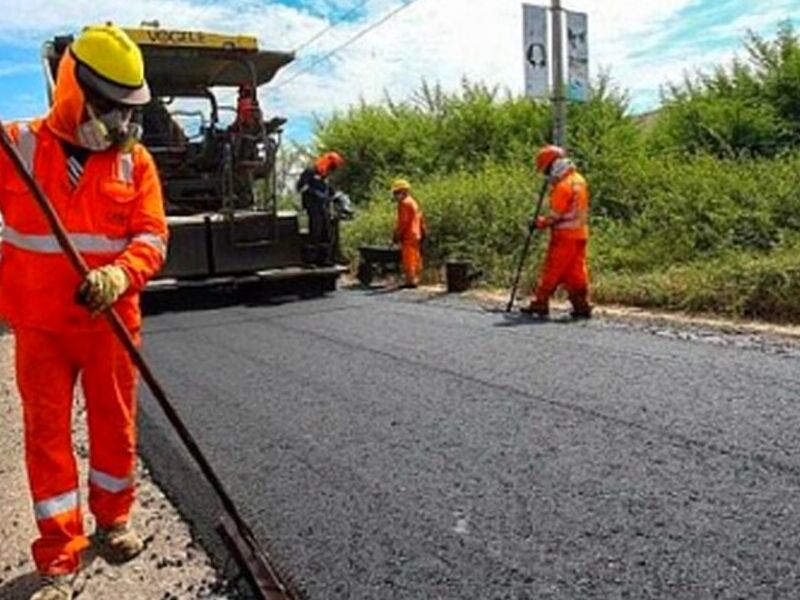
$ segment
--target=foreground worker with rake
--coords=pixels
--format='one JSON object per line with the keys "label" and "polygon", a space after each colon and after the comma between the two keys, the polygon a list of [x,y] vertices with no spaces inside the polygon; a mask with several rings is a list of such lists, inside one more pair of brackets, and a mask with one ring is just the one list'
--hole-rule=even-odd
{"label": "foreground worker with rake", "polygon": [[89,505],[96,518],[98,551],[111,563],[127,562],[143,550],[144,542],[129,526],[136,447],[135,422],[135,384],[138,372],[218,500],[220,512],[216,529],[258,597],[264,600],[304,600],[308,594],[295,578],[262,548],[139,350],[140,318],[139,293],[165,260],[167,235],[161,189],[153,160],[138,140],[139,128],[131,122],[132,107],[149,101],[141,52],[124,31],[110,25],[86,28],[59,62],[51,113],[29,125],[0,126],[0,208],[7,222],[2,234],[0,273],[0,314],[12,327],[16,340],[17,374],[25,421],[26,458],[40,537],[33,545],[34,558],[43,581],[33,600],[70,600],[83,549],[90,543],[83,531],[70,427],[73,389],[79,376],[86,396],[90,446]]}
{"label": "foreground worker with rake", "polygon": [[113,304],[131,335],[138,341],[141,324],[139,293],[165,260],[167,228],[158,176],[152,157],[137,141],[137,130],[131,120],[133,107],[146,104],[150,99],[141,52],[122,30],[112,26],[87,27],[71,46],[60,63],[51,110],[45,117],[26,124],[13,124],[7,129],[26,168],[46,192],[90,270],[83,280],[69,262],[26,184],[6,155],[0,155],[0,207],[5,223],[2,233],[0,273],[0,314],[13,330],[16,348],[16,378],[23,404],[26,464],[40,537],[32,544],[32,553],[43,583],[32,600],[68,600],[73,597],[72,581],[79,568],[81,553],[90,543],[83,528],[76,463],[71,442],[71,418],[75,384],[79,377],[86,400],[90,446],[89,506],[97,522],[96,540],[100,554],[116,564],[130,560],[141,552],[144,542],[130,526],[136,455],[136,369],[106,319],[96,317]]}

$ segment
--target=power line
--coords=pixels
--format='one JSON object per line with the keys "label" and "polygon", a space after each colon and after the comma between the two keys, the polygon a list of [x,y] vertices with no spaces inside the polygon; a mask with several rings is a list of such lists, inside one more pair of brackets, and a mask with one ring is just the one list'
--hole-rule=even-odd
{"label": "power line", "polygon": [[343,21],[345,21],[355,14],[372,0],[363,0],[344,15],[337,20],[332,20],[331,24],[324,28],[305,42],[294,49],[294,53],[296,53],[314,42]]}
{"label": "power line", "polygon": [[364,36],[370,32],[383,24],[400,12],[405,9],[416,3],[419,0],[409,0],[390,12],[381,19],[360,31],[355,35],[325,55],[312,62],[309,66],[300,70],[288,79],[273,86],[273,90],[279,89],[289,84],[294,81],[303,74],[311,70],[319,64],[327,60]]}

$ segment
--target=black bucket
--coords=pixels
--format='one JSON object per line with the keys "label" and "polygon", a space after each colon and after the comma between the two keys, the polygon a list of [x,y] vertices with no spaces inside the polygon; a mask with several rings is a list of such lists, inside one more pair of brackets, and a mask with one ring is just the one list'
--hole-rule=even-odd
{"label": "black bucket", "polygon": [[445,265],[447,288],[447,293],[459,293],[468,290],[472,281],[478,275],[472,271],[472,266],[471,262],[463,260],[447,261]]}

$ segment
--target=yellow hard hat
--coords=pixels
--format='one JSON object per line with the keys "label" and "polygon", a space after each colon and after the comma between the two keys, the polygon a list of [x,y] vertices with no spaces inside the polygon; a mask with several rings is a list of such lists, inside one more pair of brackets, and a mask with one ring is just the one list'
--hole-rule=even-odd
{"label": "yellow hard hat", "polygon": [[411,188],[411,184],[407,180],[403,179],[397,179],[392,182],[391,189],[392,193],[400,191],[409,191]]}
{"label": "yellow hard hat", "polygon": [[123,30],[110,24],[86,27],[70,46],[70,50],[77,63],[76,74],[79,82],[91,91],[107,99],[120,104],[132,106],[142,105],[150,102],[150,91],[145,78],[144,62],[140,49]]}

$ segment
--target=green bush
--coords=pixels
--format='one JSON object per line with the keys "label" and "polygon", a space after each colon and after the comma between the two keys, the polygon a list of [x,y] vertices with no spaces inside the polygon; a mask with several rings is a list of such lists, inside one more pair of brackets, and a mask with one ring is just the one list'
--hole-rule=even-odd
{"label": "green bush", "polygon": [[681,152],[708,153],[720,158],[732,158],[756,156],[776,156],[783,152],[800,148],[800,54],[800,40],[788,22],[780,27],[776,39],[769,41],[751,33],[746,43],[747,61],[735,60],[730,68],[719,67],[709,74],[700,74],[693,78],[686,78],[683,85],[667,87],[663,100],[664,106],[655,122],[648,144],[656,154]]}
{"label": "green bush", "polygon": [[755,318],[789,322],[800,322],[800,264],[797,259],[800,247],[792,247],[767,255],[732,254],[710,261],[670,267],[665,270],[636,275],[621,273],[603,273],[595,281],[593,296],[600,302],[617,303],[646,307],[721,314],[736,317]]}
{"label": "green bush", "polygon": [[[340,185],[348,189],[356,203],[364,202],[376,191],[374,186],[385,187],[390,179],[401,174],[415,181],[458,171],[478,172],[484,163],[531,164],[534,149],[546,142],[552,127],[549,105],[501,93],[497,90],[465,81],[459,93],[446,94],[438,87],[423,84],[410,102],[397,104],[388,99],[383,105],[372,106],[362,103],[346,112],[337,114],[319,125],[316,142],[319,149],[334,148],[347,158],[348,164],[339,177]],[[597,88],[590,102],[573,107],[570,118],[574,120],[572,137],[578,158],[598,165],[621,162],[636,153],[641,146],[635,124],[625,115],[626,99],[610,86],[606,77]],[[616,147],[625,147],[623,152],[612,153],[606,151]]]}
{"label": "green bush", "polygon": [[[413,192],[425,215],[429,234],[426,249],[426,259],[429,265],[436,266],[450,258],[469,258],[485,271],[492,282],[504,284],[515,253],[524,239],[526,218],[535,206],[534,194],[540,184],[527,169],[486,164],[479,172],[458,171],[415,186]],[[358,245],[389,244],[395,220],[395,206],[388,192],[371,199],[353,223],[347,224],[343,233],[345,252],[354,257]]]}
{"label": "green bush", "polygon": [[[592,201],[590,256],[596,299],[631,304],[785,320],[800,320],[800,187],[797,182],[800,171],[800,43],[790,27],[783,26],[774,42],[750,36],[747,46],[751,61],[702,75],[667,93],[665,106],[653,125],[645,128],[628,114],[625,94],[614,88],[605,74],[595,83],[589,102],[569,107],[569,148],[589,183]],[[532,171],[532,152],[546,140],[551,123],[547,106],[466,81],[458,94],[446,94],[436,86],[423,85],[410,103],[362,104],[319,125],[317,144],[343,152],[350,160],[340,182],[359,201],[359,216],[344,228],[344,245],[352,257],[360,244],[389,244],[396,212],[387,189],[391,177],[410,177],[430,228],[425,264],[434,269],[448,258],[469,258],[485,273],[487,284],[508,287],[526,234],[526,225],[542,180]],[[526,272],[529,283],[545,245],[539,239]]]}
{"label": "green bush", "polygon": [[[770,296],[765,287],[779,267],[789,267],[799,240],[800,192],[793,175],[800,172],[800,156],[773,160],[751,161],[722,161],[700,156],[692,160],[640,158],[635,169],[612,175],[620,198],[634,198],[639,212],[627,219],[593,216],[590,249],[591,269],[598,282],[599,298],[619,300],[634,304],[713,311],[736,315],[786,317],[794,312]],[[535,195],[541,183],[529,167],[488,163],[478,172],[457,171],[419,184],[414,191],[426,215],[430,234],[426,264],[435,268],[448,258],[469,258],[485,272],[488,284],[508,286],[525,236],[525,223],[535,204]],[[361,210],[358,218],[345,229],[344,240],[351,257],[361,244],[389,244],[396,211],[388,192],[371,199]],[[606,174],[587,175],[592,189]],[[748,278],[735,277],[731,270],[741,265]],[[531,277],[537,260],[534,256],[527,267]],[[800,312],[800,295],[783,301],[796,303]],[[714,276],[715,269],[726,267],[725,276]],[[763,267],[765,280],[757,279]],[[537,246],[541,252],[545,245],[540,241]],[[737,262],[733,257],[749,257]],[[728,281],[717,289],[720,280]]]}

